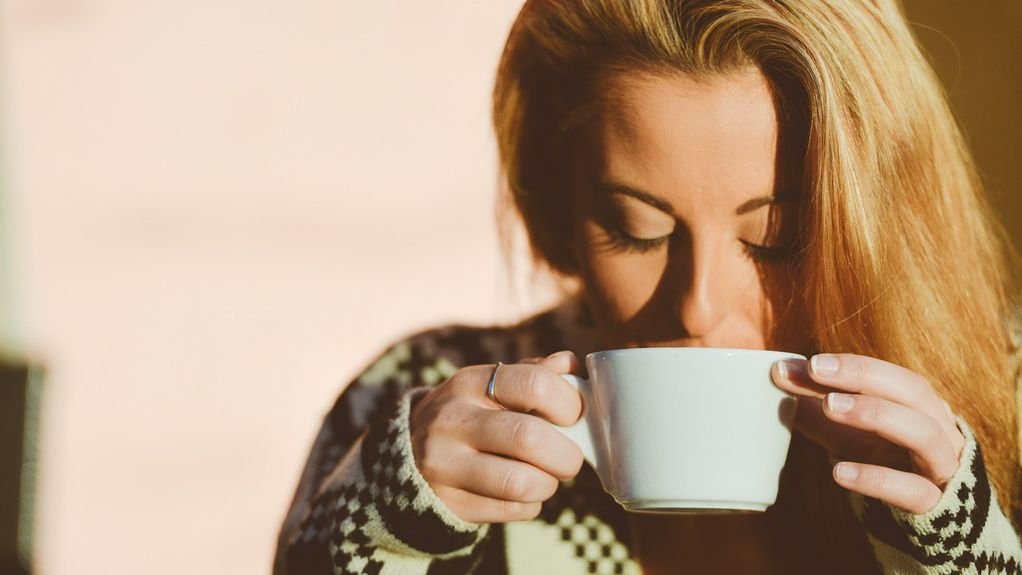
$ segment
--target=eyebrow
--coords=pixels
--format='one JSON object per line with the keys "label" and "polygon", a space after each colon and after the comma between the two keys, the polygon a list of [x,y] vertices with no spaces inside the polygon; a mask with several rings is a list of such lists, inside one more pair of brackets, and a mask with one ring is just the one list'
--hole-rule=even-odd
{"label": "eyebrow", "polygon": [[776,204],[789,203],[796,199],[795,194],[789,193],[783,193],[775,195],[758,197],[750,199],[739,206],[735,211],[736,215],[743,215],[751,212],[763,207]]}
{"label": "eyebrow", "polygon": [[672,206],[665,200],[647,192],[620,183],[609,181],[600,181],[600,187],[609,193],[618,193],[632,197],[649,205],[669,215],[674,216],[674,211]]}
{"label": "eyebrow", "polygon": [[[623,184],[611,181],[601,181],[599,186],[609,193],[618,193],[632,197],[649,205],[665,213],[673,216],[674,212],[671,204],[659,197],[639,189]],[[758,197],[747,200],[735,209],[735,214],[740,216],[770,205],[793,202],[797,195],[786,191],[778,194]]]}

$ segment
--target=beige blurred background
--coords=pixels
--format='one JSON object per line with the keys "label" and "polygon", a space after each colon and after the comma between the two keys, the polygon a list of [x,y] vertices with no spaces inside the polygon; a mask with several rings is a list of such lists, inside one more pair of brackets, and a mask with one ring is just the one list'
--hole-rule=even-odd
{"label": "beige blurred background", "polygon": [[[189,0],[0,0],[0,127],[2,131],[2,336],[5,344],[43,360],[48,367],[36,553],[40,574],[268,573],[277,529],[313,435],[341,385],[388,342],[418,328],[445,321],[494,321],[514,318],[544,303],[549,293],[503,274],[492,217],[496,172],[487,100],[496,60],[520,0],[373,1]],[[1013,23],[1022,20],[1022,4],[1011,0],[965,4],[943,0],[912,0],[907,6],[948,87],[1013,236],[1022,242],[1022,166],[1015,157],[1022,146],[1022,57]]]}
{"label": "beige blurred background", "polygon": [[1022,99],[1022,37],[1017,23],[1022,22],[1022,2],[1015,0],[979,0],[968,2],[949,0],[902,0],[917,35],[947,89],[953,108],[963,127],[996,208],[1016,246],[1022,247]]}

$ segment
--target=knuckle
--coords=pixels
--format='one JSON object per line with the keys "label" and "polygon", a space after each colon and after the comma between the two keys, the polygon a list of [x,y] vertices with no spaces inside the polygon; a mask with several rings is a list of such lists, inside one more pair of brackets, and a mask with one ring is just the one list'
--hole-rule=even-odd
{"label": "knuckle", "polygon": [[524,504],[514,501],[502,500],[499,502],[500,514],[504,517],[511,519],[515,518],[521,515]]}
{"label": "knuckle", "polygon": [[542,372],[538,369],[528,369],[522,379],[522,388],[523,398],[529,406],[539,406],[546,405],[549,398],[549,392],[542,376]]}
{"label": "knuckle", "polygon": [[452,425],[454,417],[449,403],[445,403],[437,407],[435,411],[429,419],[425,423],[423,427],[427,436],[432,436],[441,434]]}
{"label": "knuckle", "polygon": [[510,469],[504,473],[501,483],[501,491],[504,499],[517,502],[521,502],[527,499],[532,487],[528,477],[517,469]]}
{"label": "knuckle", "polygon": [[909,397],[917,401],[921,401],[930,395],[932,388],[928,380],[920,376],[913,376],[915,377],[910,377],[906,385]]}
{"label": "knuckle", "polygon": [[958,471],[959,466],[957,462],[949,461],[937,475],[936,482],[937,486],[945,486]]}
{"label": "knuckle", "polygon": [[864,422],[868,423],[874,426],[878,425],[884,421],[888,417],[889,411],[887,404],[881,401],[869,401],[863,410],[860,411],[860,419]]}
{"label": "knuckle", "polygon": [[510,520],[529,520],[533,519],[539,515],[541,508],[541,503],[524,503],[512,501],[502,501],[503,506],[502,513]]}
{"label": "knuckle", "polygon": [[929,485],[923,498],[924,506],[921,512],[929,512],[940,503],[943,495],[943,490],[934,485]]}
{"label": "knuckle", "polygon": [[438,478],[446,466],[445,458],[442,453],[443,450],[438,446],[436,441],[428,438],[420,443],[418,462],[417,462],[420,473],[427,481],[431,483]]}
{"label": "knuckle", "polygon": [[476,366],[466,366],[458,369],[448,378],[447,383],[452,384],[462,383],[461,382],[468,377],[471,377],[471,373],[475,370],[472,369]]}
{"label": "knuckle", "polygon": [[470,368],[465,367],[458,370],[453,374],[444,382],[434,390],[434,393],[441,393],[456,394],[461,392],[466,387],[466,379],[470,379]]}
{"label": "knuckle", "polygon": [[467,518],[472,516],[472,509],[465,506],[462,498],[458,496],[459,494],[458,490],[452,488],[444,485],[430,485],[435,494],[448,508],[461,518],[467,521]]}
{"label": "knuckle", "polygon": [[543,431],[534,419],[522,417],[518,419],[514,425],[511,436],[514,448],[520,453],[528,453],[537,451],[544,448],[546,441]]}
{"label": "knuckle", "polygon": [[565,449],[558,453],[563,453],[563,455],[557,459],[557,467],[554,471],[553,475],[557,480],[562,481],[568,480],[576,476],[585,462],[582,452],[577,446],[572,443]]}
{"label": "knuckle", "polygon": [[935,420],[931,418],[927,418],[927,424],[923,432],[923,443],[932,450],[936,450],[944,446],[950,446],[950,441],[947,437],[943,427]]}
{"label": "knuckle", "polygon": [[449,392],[461,394],[469,394],[478,389],[480,385],[479,381],[493,368],[484,366],[476,365],[459,368],[443,385],[447,387]]}
{"label": "knuckle", "polygon": [[905,487],[905,498],[914,507],[920,511],[924,510],[931,506],[930,503],[934,501],[934,486],[928,482],[921,481]]}
{"label": "knuckle", "polygon": [[564,474],[562,479],[567,480],[577,475],[580,471],[585,462],[582,452],[576,445],[571,445],[572,448],[568,456],[564,459],[568,473]]}
{"label": "knuckle", "polygon": [[560,483],[557,478],[549,475],[546,475],[540,483],[538,491],[539,491],[539,498],[544,501],[553,496],[559,488]]}
{"label": "knuckle", "polygon": [[425,430],[428,436],[435,436],[448,434],[451,431],[460,428],[464,423],[465,416],[454,401],[448,401],[437,408],[435,413],[431,419],[425,424]]}
{"label": "knuckle", "polygon": [[841,363],[847,362],[849,370],[848,371],[849,375],[856,379],[865,381],[869,379],[871,375],[870,361],[863,357],[859,356],[846,356],[845,360]]}
{"label": "knuckle", "polygon": [[575,390],[568,387],[561,388],[566,393],[559,393],[559,401],[551,401],[547,404],[551,409],[552,421],[559,425],[571,425],[577,422],[581,415],[583,406],[581,395]]}
{"label": "knuckle", "polygon": [[890,474],[882,470],[876,469],[872,469],[865,472],[862,479],[869,486],[877,493],[885,493],[889,491],[892,485]]}

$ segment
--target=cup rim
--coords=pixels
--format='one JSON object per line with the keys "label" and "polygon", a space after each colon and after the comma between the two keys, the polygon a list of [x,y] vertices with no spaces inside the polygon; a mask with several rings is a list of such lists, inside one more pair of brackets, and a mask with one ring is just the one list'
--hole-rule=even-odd
{"label": "cup rim", "polygon": [[617,355],[630,355],[635,353],[650,354],[659,354],[668,353],[675,354],[689,352],[695,352],[706,355],[717,355],[734,356],[749,355],[763,357],[775,357],[779,359],[808,359],[803,355],[798,353],[776,350],[769,350],[738,348],[694,347],[645,347],[623,348],[595,351],[587,354],[586,359]]}

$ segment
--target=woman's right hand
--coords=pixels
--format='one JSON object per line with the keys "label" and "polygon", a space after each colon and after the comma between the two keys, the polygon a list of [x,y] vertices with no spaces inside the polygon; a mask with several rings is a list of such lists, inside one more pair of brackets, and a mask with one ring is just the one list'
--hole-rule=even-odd
{"label": "woman's right hand", "polygon": [[463,520],[476,523],[492,523],[531,519],[538,515],[543,502],[554,494],[560,481],[574,477],[581,468],[583,457],[578,447],[547,422],[563,426],[574,424],[581,414],[581,395],[559,375],[576,372],[580,363],[572,352],[558,352],[547,357],[501,366],[494,390],[499,406],[486,396],[486,387],[495,365],[482,365],[463,368],[418,401],[411,415],[410,426],[414,457],[420,471],[438,497]]}

